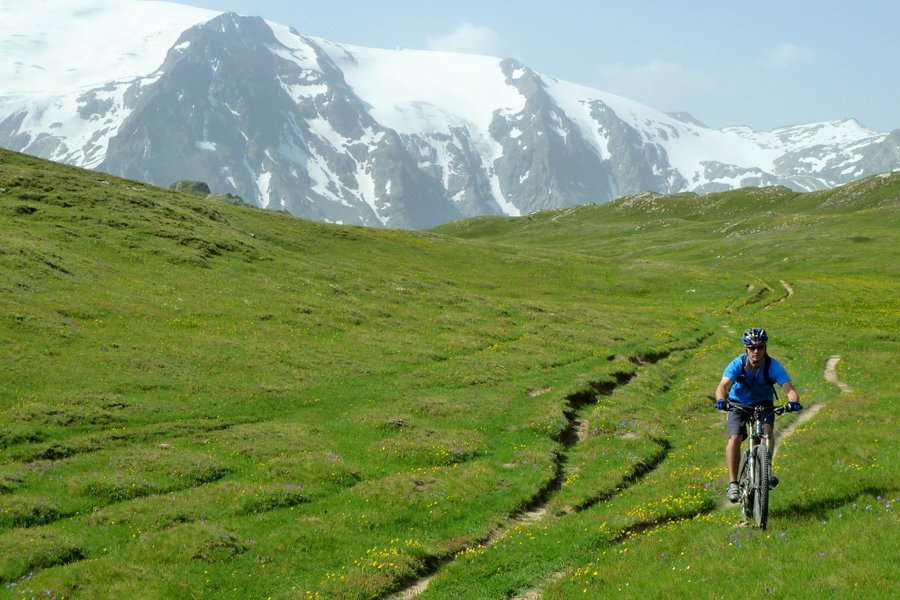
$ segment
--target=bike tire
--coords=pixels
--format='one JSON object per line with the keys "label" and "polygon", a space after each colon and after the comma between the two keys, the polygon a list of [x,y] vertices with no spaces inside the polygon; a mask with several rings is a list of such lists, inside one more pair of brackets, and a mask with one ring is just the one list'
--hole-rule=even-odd
{"label": "bike tire", "polygon": [[769,454],[766,446],[762,444],[756,447],[756,456],[754,462],[755,487],[753,497],[753,514],[754,520],[759,529],[766,529],[767,525],[769,502],[769,485],[771,473],[771,467]]}
{"label": "bike tire", "polygon": [[753,520],[753,514],[754,494],[750,479],[750,470],[748,465],[750,454],[748,450],[743,457],[742,464],[740,470],[739,482],[740,492],[741,516],[748,522]]}

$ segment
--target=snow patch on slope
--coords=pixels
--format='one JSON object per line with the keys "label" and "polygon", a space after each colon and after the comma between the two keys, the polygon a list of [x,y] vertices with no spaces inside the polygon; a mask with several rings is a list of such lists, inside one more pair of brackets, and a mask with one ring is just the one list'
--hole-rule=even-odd
{"label": "snow patch on slope", "polygon": [[[18,2],[3,0],[0,4],[0,56],[27,57],[27,60],[0,60],[0,78],[3,96],[11,96],[23,93],[54,92],[92,87],[105,82],[152,73],[161,65],[167,53],[184,30],[214,17],[221,13],[168,2],[127,0],[49,0]],[[61,48],[69,50],[60,54]]]}
{"label": "snow patch on slope", "polygon": [[25,114],[19,131],[43,132],[29,141],[25,151],[43,147],[51,159],[91,168],[103,162],[110,137],[115,136],[129,112],[125,107],[125,94],[134,86],[148,85],[158,78],[154,73],[164,61],[166,54],[184,30],[214,17],[220,13],[167,2],[126,0],[46,0],[25,3],[2,0],[0,4],[0,56],[11,57],[0,62],[0,115]]}
{"label": "snow patch on slope", "polygon": [[610,155],[607,133],[599,129],[597,121],[591,116],[591,105],[598,101],[609,107],[617,117],[636,130],[645,142],[657,144],[666,151],[670,164],[689,181],[694,181],[704,173],[703,162],[716,161],[748,168],[760,167],[766,170],[772,169],[775,159],[783,153],[783,145],[763,147],[754,140],[727,130],[713,130],[680,121],[662,112],[627,98],[550,77],[542,76],[550,94],[555,98],[564,112],[586,132],[594,134],[585,138],[592,143],[600,156],[607,159]]}
{"label": "snow patch on slope", "polygon": [[486,56],[432,51],[375,49],[339,44],[317,39],[317,43],[323,48],[342,70],[346,80],[362,98],[372,105],[371,115],[380,123],[402,134],[445,133],[453,126],[467,126],[471,131],[486,135],[495,109],[518,112],[524,107],[525,99],[515,88],[506,84],[499,59]]}

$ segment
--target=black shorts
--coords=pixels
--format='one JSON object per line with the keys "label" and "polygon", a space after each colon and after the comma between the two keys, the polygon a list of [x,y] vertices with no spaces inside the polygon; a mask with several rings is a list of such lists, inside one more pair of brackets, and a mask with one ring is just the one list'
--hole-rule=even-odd
{"label": "black shorts", "polygon": [[[726,430],[729,437],[735,435],[742,435],[745,439],[747,436],[747,423],[751,420],[752,415],[739,410],[732,409],[726,413]],[[774,412],[770,412],[764,419],[764,422],[773,426],[775,418]],[[769,404],[768,407],[771,408],[774,404]]]}

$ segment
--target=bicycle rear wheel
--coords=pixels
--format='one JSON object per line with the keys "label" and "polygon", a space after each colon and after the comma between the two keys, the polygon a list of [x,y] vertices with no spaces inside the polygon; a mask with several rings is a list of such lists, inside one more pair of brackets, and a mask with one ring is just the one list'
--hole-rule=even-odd
{"label": "bicycle rear wheel", "polygon": [[750,469],[749,464],[750,454],[749,450],[744,454],[740,472],[739,481],[740,493],[741,515],[747,521],[753,520],[753,514],[754,494],[750,479]]}
{"label": "bicycle rear wheel", "polygon": [[761,444],[755,448],[754,473],[753,508],[753,515],[756,525],[761,529],[766,529],[767,523],[769,502],[769,484],[771,473],[771,467],[769,454],[766,446]]}

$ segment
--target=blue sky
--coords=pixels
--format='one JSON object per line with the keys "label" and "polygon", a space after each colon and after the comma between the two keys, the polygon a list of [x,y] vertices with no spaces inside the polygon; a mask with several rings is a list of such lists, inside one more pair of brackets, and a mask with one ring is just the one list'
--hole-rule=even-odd
{"label": "blue sky", "polygon": [[331,41],[380,48],[440,49],[516,58],[538,72],[631,98],[663,111],[686,111],[708,126],[747,125],[760,130],[810,122],[855,118],[872,130],[885,132],[900,128],[900,3],[895,0],[788,0],[745,2],[734,0],[692,0],[686,3],[652,0],[520,0],[516,1],[456,0],[441,2],[398,0],[178,0],[182,4],[263,17]]}

